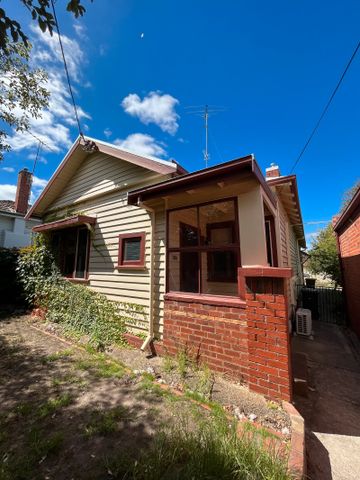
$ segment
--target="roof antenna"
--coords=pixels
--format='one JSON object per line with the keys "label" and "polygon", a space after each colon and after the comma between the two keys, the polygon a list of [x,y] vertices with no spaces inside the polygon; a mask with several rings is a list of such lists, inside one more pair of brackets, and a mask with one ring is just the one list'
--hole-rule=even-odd
{"label": "roof antenna", "polygon": [[206,104],[205,107],[199,106],[190,106],[185,108],[190,110],[187,113],[201,116],[204,120],[205,136],[205,148],[203,151],[205,166],[207,169],[210,156],[208,146],[208,141],[209,129],[208,125],[209,121],[209,116],[213,114],[219,113],[227,110],[223,107],[210,106]]}
{"label": "roof antenna", "polygon": [[57,18],[54,2],[54,0],[51,0],[52,9],[60,47],[62,57],[69,90],[72,102],[79,135],[82,141],[82,147],[84,151],[88,153],[92,153],[98,150],[96,143],[92,140],[86,139],[82,131],[80,121],[76,104],[71,84],[70,77],[68,69],[61,37],[59,25]]}

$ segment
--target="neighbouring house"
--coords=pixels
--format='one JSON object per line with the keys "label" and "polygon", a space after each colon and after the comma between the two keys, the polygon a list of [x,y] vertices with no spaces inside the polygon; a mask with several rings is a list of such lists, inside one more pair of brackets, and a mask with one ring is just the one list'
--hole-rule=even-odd
{"label": "neighbouring house", "polygon": [[134,335],[127,338],[144,349],[149,346],[155,351],[173,354],[184,347],[214,370],[226,373],[247,383],[251,389],[274,398],[291,399],[291,376],[289,330],[289,318],[296,301],[295,283],[302,283],[300,247],[306,247],[295,176],[281,176],[278,166],[272,165],[263,176],[253,155],[248,156],[188,174],[179,164],[129,152],[102,141],[91,139],[94,151],[90,152],[78,138],[27,215],[40,217],[43,223],[32,230],[39,232],[50,232],[59,252],[59,265],[63,275],[73,282],[80,282],[122,304],[141,307],[142,313],[136,325],[132,325],[132,332],[146,334],[145,342]]}
{"label": "neighbouring house", "polygon": [[334,229],[337,238],[340,263],[347,310],[347,315],[351,326],[360,338],[360,186],[344,210],[335,220]]}
{"label": "neighbouring house", "polygon": [[32,181],[32,174],[25,168],[19,172],[15,201],[9,200],[0,200],[0,247],[7,248],[18,248],[30,245],[32,228],[36,225],[40,223],[37,219],[30,218],[24,219],[29,207],[29,203]]}

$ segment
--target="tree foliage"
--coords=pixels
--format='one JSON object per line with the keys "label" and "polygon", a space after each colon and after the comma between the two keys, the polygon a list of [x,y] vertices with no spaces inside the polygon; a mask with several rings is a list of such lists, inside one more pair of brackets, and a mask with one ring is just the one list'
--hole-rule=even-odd
{"label": "tree foliage", "polygon": [[341,209],[341,212],[343,212],[351,201],[357,191],[360,187],[360,179],[356,181],[354,185],[343,194]]}
{"label": "tree foliage", "polygon": [[4,151],[10,151],[10,146],[6,140],[8,134],[4,126],[6,125],[18,131],[25,131],[29,129],[29,125],[30,118],[40,118],[42,109],[48,105],[49,94],[45,87],[47,75],[44,70],[37,68],[32,68],[29,63],[29,59],[31,47],[30,43],[26,46],[21,43],[11,43],[7,45],[7,52],[0,51],[0,160],[2,160]]}
{"label": "tree foliage", "polygon": [[[30,127],[29,118],[39,118],[43,109],[48,105],[49,95],[45,87],[47,76],[44,70],[31,67],[29,63],[31,48],[29,40],[21,24],[15,19],[9,17],[4,9],[0,7],[0,162],[3,158],[3,152],[11,150],[7,140],[9,127],[19,131],[28,131]],[[52,35],[56,24],[52,9],[51,0],[18,0],[29,12],[33,20],[37,22],[43,32],[47,31]],[[76,17],[83,16],[86,10],[82,3],[83,0],[69,0],[66,5],[66,10]]]}
{"label": "tree foliage", "polygon": [[335,234],[331,222],[325,228],[320,231],[313,243],[311,248],[308,253],[310,254],[309,263],[309,268],[311,273],[329,277],[334,281],[336,286],[341,284],[341,277],[339,260]]}
{"label": "tree foliage", "polygon": [[[40,28],[43,32],[48,31],[51,35],[55,27],[55,21],[51,6],[51,0],[19,0],[27,9],[31,15],[32,19],[37,22]],[[19,22],[8,16],[3,8],[0,8],[0,50],[7,51],[10,40],[14,43],[21,41],[27,46],[28,44],[28,38]],[[71,0],[67,2],[66,10],[74,14],[75,17],[83,16],[86,10],[82,3],[82,0]]]}

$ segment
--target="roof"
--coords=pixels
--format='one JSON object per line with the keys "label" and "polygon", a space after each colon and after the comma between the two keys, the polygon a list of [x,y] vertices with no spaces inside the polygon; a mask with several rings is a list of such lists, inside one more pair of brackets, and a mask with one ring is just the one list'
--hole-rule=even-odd
{"label": "roof", "polygon": [[277,194],[281,201],[288,216],[297,238],[301,247],[306,248],[306,244],[305,235],[299,199],[296,176],[294,175],[287,175],[289,176],[270,177],[266,180],[268,185],[275,188]]}
{"label": "roof", "polygon": [[11,200],[0,200],[0,210],[1,212],[12,213],[16,213],[15,206],[15,202]]}
{"label": "roof", "polygon": [[360,214],[360,186],[359,186],[353,197],[339,217],[336,221],[334,228],[335,232],[338,232],[344,228],[349,221],[356,217]]}
{"label": "roof", "polygon": [[[56,170],[50,179],[47,185],[32,207],[28,212],[26,216],[27,220],[31,215],[41,215],[51,201],[61,194],[63,182],[68,182],[84,160],[91,152],[85,149],[83,139],[79,136],[73,144]],[[151,156],[139,155],[134,152],[129,151],[103,141],[89,137],[84,137],[86,141],[94,143],[95,150],[119,159],[164,175],[175,174],[183,174],[186,170],[174,161],[169,161],[156,158]],[[48,195],[51,190],[51,196]]]}
{"label": "roof", "polygon": [[32,231],[37,232],[52,231],[81,225],[86,224],[92,225],[96,223],[96,218],[84,215],[78,215],[73,217],[42,224],[37,226],[33,227]]}
{"label": "roof", "polygon": [[237,173],[247,171],[254,175],[262,185],[273,204],[276,205],[276,200],[271,190],[267,184],[252,154],[231,161],[206,168],[195,172],[182,175],[162,182],[138,189],[130,191],[128,195],[128,203],[134,205],[140,201],[144,201],[148,199],[174,193],[192,185],[202,183],[215,178],[219,180],[223,177]]}

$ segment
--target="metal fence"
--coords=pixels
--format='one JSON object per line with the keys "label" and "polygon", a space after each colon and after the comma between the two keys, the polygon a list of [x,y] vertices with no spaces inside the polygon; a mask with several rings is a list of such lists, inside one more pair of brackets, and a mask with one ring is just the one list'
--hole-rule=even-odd
{"label": "metal fence", "polygon": [[299,307],[307,308],[311,310],[313,319],[329,323],[341,325],[345,325],[346,323],[345,305],[343,292],[341,288],[316,287],[312,288],[304,285],[297,285],[297,302]]}

